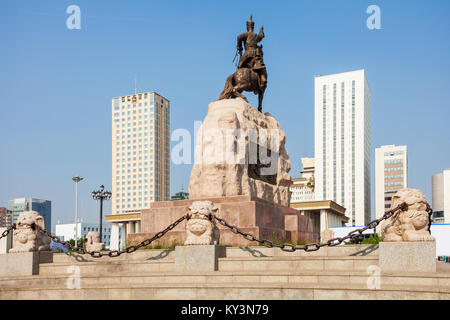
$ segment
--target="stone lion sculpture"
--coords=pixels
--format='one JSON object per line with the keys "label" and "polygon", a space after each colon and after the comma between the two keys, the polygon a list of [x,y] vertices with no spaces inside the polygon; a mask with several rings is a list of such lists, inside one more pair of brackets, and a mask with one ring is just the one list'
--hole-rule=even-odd
{"label": "stone lion sculpture", "polygon": [[435,238],[428,232],[430,219],[428,211],[430,207],[426,200],[425,195],[418,189],[406,188],[398,191],[393,197],[392,208],[395,208],[404,202],[408,205],[407,211],[400,211],[381,223],[381,236],[382,240],[387,242],[406,241],[435,241]]}
{"label": "stone lion sculpture", "polygon": [[44,218],[35,211],[23,211],[19,216],[16,224],[16,228],[13,233],[13,248],[8,251],[13,253],[22,252],[45,251],[50,251],[50,247],[51,239],[46,235],[40,232],[36,229],[31,228],[33,223],[45,230]]}
{"label": "stone lion sculpture", "polygon": [[95,251],[100,251],[104,249],[104,245],[100,240],[100,236],[98,232],[94,231],[90,231],[87,235],[85,241],[85,245],[86,251],[90,252]]}
{"label": "stone lion sculpture", "polygon": [[211,218],[211,214],[215,214],[218,210],[211,201],[195,201],[189,207],[188,220],[186,224],[186,232],[187,236],[184,245],[200,245],[219,244],[219,240],[220,236],[219,231],[213,220]]}

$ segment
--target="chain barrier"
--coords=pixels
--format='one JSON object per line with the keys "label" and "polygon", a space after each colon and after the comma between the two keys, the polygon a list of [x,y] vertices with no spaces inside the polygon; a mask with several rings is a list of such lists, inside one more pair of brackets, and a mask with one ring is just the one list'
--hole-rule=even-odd
{"label": "chain barrier", "polygon": [[[339,245],[346,240],[350,239],[352,241],[358,240],[362,236],[363,232],[369,229],[375,229],[379,223],[397,214],[399,210],[407,210],[408,206],[405,202],[393,209],[385,212],[384,216],[372,221],[365,227],[351,231],[345,236],[331,239],[324,243],[311,243],[303,245],[295,245],[288,243],[277,244],[272,241],[265,239],[259,239],[252,234],[241,231],[237,226],[231,225],[221,218],[213,214],[208,215],[209,220],[214,219],[222,225],[228,228],[235,234],[239,234],[249,241],[254,241],[268,248],[276,247],[287,252],[294,252],[297,250],[303,250],[307,252],[316,251],[325,246],[332,247]],[[123,250],[93,251],[89,252],[84,248],[75,248],[68,242],[63,241],[48,231],[33,223],[31,227],[48,236],[55,242],[59,243],[70,250],[80,254],[88,254],[95,258],[99,258],[104,256],[117,257],[124,253],[131,253],[142,247],[146,247],[156,240],[164,236],[169,231],[176,227],[180,223],[186,219],[189,220],[190,216],[186,214],[171,224],[165,229],[159,232],[152,237],[144,240],[139,244],[127,247]],[[16,228],[15,223],[1,234],[0,239],[6,236],[12,230]],[[431,217],[432,210],[429,206],[426,210]]]}
{"label": "chain barrier", "polygon": [[131,253],[137,250],[142,247],[148,246],[154,241],[162,237],[169,231],[176,227],[180,223],[188,217],[185,215],[180,218],[170,225],[165,229],[159,232],[152,237],[144,240],[140,243],[136,245],[130,246],[122,250],[96,251],[87,252],[85,248],[75,248],[69,243],[61,240],[56,236],[52,234],[48,231],[43,229],[34,223],[32,226],[33,230],[35,228],[40,232],[45,234],[50,237],[53,241],[61,244],[68,249],[76,252],[80,254],[88,254],[95,258],[99,258],[105,256],[113,257],[117,257],[124,253]]}
{"label": "chain barrier", "polygon": [[1,233],[0,238],[1,239],[7,236],[12,230],[16,229],[16,224],[13,224]]}
{"label": "chain barrier", "polygon": [[[287,252],[294,252],[297,250],[303,250],[307,252],[316,251],[325,246],[333,247],[339,245],[344,241],[348,239],[354,241],[360,238],[363,232],[369,229],[374,229],[380,222],[389,218],[394,215],[400,210],[407,210],[408,206],[405,202],[393,209],[388,211],[380,218],[372,221],[366,226],[362,228],[351,231],[348,235],[331,239],[326,242],[321,244],[317,243],[311,243],[304,245],[294,245],[289,243],[277,244],[272,241],[265,239],[258,239],[252,234],[241,231],[238,227],[228,224],[225,220],[214,215],[211,216],[222,225],[230,229],[234,234],[239,234],[249,241],[255,241],[264,246],[269,248],[276,247]],[[428,214],[431,214],[431,208],[427,208]]]}

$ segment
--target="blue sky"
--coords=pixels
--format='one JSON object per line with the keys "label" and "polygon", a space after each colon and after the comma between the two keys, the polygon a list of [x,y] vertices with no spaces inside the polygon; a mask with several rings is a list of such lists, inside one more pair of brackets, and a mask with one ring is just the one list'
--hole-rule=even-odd
{"label": "blue sky", "polygon": [[[387,144],[407,145],[409,154],[409,186],[422,189],[431,203],[431,176],[450,166],[450,94],[448,88],[450,81],[450,22],[448,18],[450,3],[446,1],[370,1],[358,0],[336,1],[234,1],[188,0],[178,1],[129,1],[45,0],[35,1],[9,0],[0,3],[0,93],[0,151],[0,206],[6,206],[9,199],[25,196],[53,200],[53,224],[58,221],[69,222],[74,216],[74,184],[70,178],[78,173],[86,178],[80,185],[80,215],[86,221],[98,221],[98,206],[89,193],[101,184],[111,188],[111,97],[133,93],[136,72],[139,91],[155,91],[171,99],[171,129],[185,128],[193,132],[194,121],[204,119],[208,103],[217,98],[227,77],[234,69],[235,37],[245,30],[245,21],[253,14],[257,31],[263,23],[266,35],[263,42],[269,82],[264,102],[264,111],[269,111],[278,119],[287,136],[287,149],[291,157],[293,177],[301,170],[300,157],[314,156],[314,130],[313,83],[314,75],[335,73],[365,68],[372,96],[372,159],[376,147]],[[171,164],[171,194],[188,185],[191,166]],[[369,30],[366,26],[366,7],[376,3],[381,9],[381,30]],[[76,3],[81,9],[81,30],[66,29],[66,7]],[[372,193],[374,193],[374,172],[372,167]],[[254,105],[257,101],[251,94],[247,94]],[[108,201],[106,212],[112,207]]]}

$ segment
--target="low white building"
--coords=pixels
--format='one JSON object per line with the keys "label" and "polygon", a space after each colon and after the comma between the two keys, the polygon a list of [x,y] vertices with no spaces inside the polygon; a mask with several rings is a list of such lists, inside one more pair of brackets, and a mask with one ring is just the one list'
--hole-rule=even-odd
{"label": "low white building", "polygon": [[[59,237],[62,241],[67,241],[75,238],[75,233],[76,223],[70,223],[68,224],[56,224],[55,229],[55,235]],[[78,225],[78,230],[77,234],[78,238],[85,238],[89,231],[94,231],[99,232],[99,223],[94,223],[80,222],[76,225]],[[108,249],[110,245],[111,233],[111,223],[103,223],[102,228],[103,228],[102,235],[103,238],[102,241]]]}
{"label": "low white building", "polygon": [[[436,257],[443,256],[450,256],[450,224],[431,224],[430,229],[431,234],[436,240]],[[364,226],[351,226],[347,227],[329,227],[335,233],[334,237],[338,237],[341,238],[347,235],[351,232],[357,229],[364,227]],[[374,233],[373,229],[368,229],[363,232],[363,234],[372,234]],[[348,240],[344,242],[348,242]]]}

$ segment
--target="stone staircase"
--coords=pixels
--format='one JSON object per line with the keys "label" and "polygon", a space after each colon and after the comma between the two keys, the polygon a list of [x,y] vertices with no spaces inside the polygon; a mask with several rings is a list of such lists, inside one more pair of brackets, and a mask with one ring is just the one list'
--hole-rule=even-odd
{"label": "stone staircase", "polygon": [[[298,251],[293,253],[284,252],[276,248],[255,247],[227,248],[225,258],[219,258],[219,270],[207,272],[174,272],[174,250],[140,250],[131,254],[123,254],[116,258],[93,258],[89,256],[54,254],[52,263],[40,264],[39,275],[22,277],[0,277],[0,299],[208,299],[300,299],[430,299],[434,300],[450,299],[450,268],[447,264],[438,262],[437,273],[381,273],[380,289],[369,289],[367,283],[370,276],[367,271],[367,267],[378,265],[377,246],[363,245],[346,245],[330,248],[323,248],[315,252]],[[80,289],[70,289],[67,285],[73,275],[73,266],[79,267],[80,274]]]}

